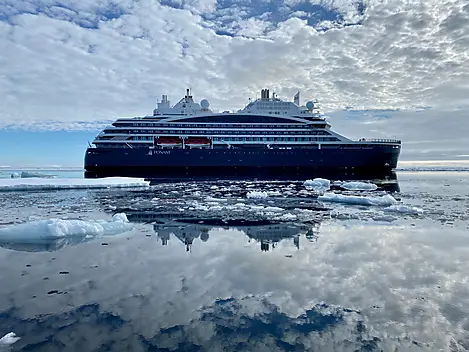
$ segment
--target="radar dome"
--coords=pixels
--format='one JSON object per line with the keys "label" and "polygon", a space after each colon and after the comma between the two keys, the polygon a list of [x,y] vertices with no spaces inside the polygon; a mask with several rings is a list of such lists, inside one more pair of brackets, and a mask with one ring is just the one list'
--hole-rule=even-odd
{"label": "radar dome", "polygon": [[306,108],[309,110],[312,110],[314,107],[314,103],[312,101],[308,101],[306,104]]}
{"label": "radar dome", "polygon": [[200,105],[203,109],[207,109],[210,105],[207,99],[202,99],[200,103]]}

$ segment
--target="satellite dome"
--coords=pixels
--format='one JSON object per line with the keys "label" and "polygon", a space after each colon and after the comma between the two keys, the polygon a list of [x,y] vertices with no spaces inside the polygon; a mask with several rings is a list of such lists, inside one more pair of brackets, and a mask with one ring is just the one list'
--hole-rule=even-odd
{"label": "satellite dome", "polygon": [[200,105],[203,109],[207,109],[210,105],[208,100],[206,99],[202,99],[200,103]]}
{"label": "satellite dome", "polygon": [[309,110],[312,110],[314,107],[314,103],[312,101],[308,101],[306,104],[306,108]]}

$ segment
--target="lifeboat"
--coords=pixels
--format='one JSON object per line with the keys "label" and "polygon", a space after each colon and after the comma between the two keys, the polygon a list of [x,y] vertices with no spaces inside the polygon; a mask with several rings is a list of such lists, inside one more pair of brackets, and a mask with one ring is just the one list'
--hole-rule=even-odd
{"label": "lifeboat", "polygon": [[177,147],[182,146],[182,142],[181,138],[177,137],[165,136],[161,137],[158,137],[156,140],[156,145],[163,147]]}
{"label": "lifeboat", "polygon": [[185,142],[185,145],[191,148],[196,147],[200,147],[198,148],[204,147],[208,147],[211,145],[211,141],[209,138],[203,137],[188,137]]}

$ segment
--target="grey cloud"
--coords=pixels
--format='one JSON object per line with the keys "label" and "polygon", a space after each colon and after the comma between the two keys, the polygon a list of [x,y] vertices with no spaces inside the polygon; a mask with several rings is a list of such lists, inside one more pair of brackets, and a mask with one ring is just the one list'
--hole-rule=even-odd
{"label": "grey cloud", "polygon": [[[23,2],[20,6],[10,0],[0,9],[4,17],[8,7],[8,21],[0,22],[1,53],[0,58],[1,125],[31,125],[39,121],[61,121],[66,124],[78,120],[106,120],[121,116],[144,115],[152,111],[157,95],[170,94],[174,102],[189,85],[198,99],[209,98],[212,107],[220,110],[241,108],[248,97],[254,97],[258,90],[267,86],[276,91],[281,98],[289,98],[300,88],[303,99],[319,98],[326,113],[348,106],[375,108],[392,107],[405,108],[414,105],[425,105],[450,111],[452,107],[467,106],[469,102],[467,85],[469,38],[469,27],[463,25],[469,8],[463,1],[424,4],[418,1],[380,2],[366,2],[361,10],[345,1],[314,2],[311,6],[322,6],[322,16],[340,13],[342,17],[359,21],[360,25],[332,29],[322,32],[312,27],[308,20],[290,16],[293,12],[310,10],[300,8],[301,2],[283,2],[281,12],[271,12],[267,1],[255,9],[252,2],[231,2],[217,3],[217,11],[212,15],[203,9],[214,5],[210,1],[189,3],[179,8],[161,5],[153,1],[103,1]],[[11,14],[13,5],[22,15]],[[37,3],[45,10],[39,15]]]}

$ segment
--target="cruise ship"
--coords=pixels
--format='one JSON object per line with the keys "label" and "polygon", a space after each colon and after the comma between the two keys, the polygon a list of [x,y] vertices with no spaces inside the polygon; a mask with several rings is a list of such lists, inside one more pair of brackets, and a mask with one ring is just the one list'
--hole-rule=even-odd
{"label": "cruise ship", "polygon": [[293,101],[280,100],[274,92],[271,96],[269,89],[262,89],[260,97],[249,101],[245,107],[235,112],[212,112],[208,101],[204,99],[197,103],[188,88],[185,96],[172,106],[167,95],[163,95],[152,115],[142,117],[120,118],[104,129],[87,148],[84,163],[86,177],[130,176],[147,178],[201,176],[284,175],[296,175],[319,176],[331,173],[358,174],[386,174],[396,168],[401,148],[401,141],[390,139],[368,139],[352,140],[332,130],[330,124],[320,112],[318,101],[308,101],[303,107],[300,103],[300,93],[295,94]]}

